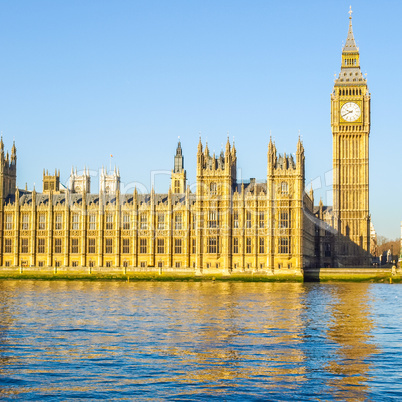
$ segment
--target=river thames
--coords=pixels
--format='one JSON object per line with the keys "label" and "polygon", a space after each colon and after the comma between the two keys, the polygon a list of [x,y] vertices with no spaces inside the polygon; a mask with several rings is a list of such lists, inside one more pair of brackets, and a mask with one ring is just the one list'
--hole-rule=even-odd
{"label": "river thames", "polygon": [[146,282],[21,281],[0,281],[0,400],[174,400],[337,400],[360,401],[402,399],[402,285],[364,283],[270,283]]}

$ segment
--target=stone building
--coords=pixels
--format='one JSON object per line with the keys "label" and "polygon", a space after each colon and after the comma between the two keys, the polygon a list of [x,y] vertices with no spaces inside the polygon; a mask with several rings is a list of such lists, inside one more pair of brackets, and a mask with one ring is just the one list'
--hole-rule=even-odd
{"label": "stone building", "polygon": [[313,191],[305,191],[305,157],[303,145],[299,137],[295,155],[278,154],[275,144],[269,139],[267,154],[267,175],[264,181],[238,182],[237,177],[237,152],[234,144],[227,140],[225,148],[219,155],[211,154],[207,144],[203,145],[200,138],[197,151],[196,192],[192,193],[186,183],[182,145],[178,143],[171,178],[171,186],[167,194],[156,194],[153,188],[149,194],[139,194],[136,189],[132,194],[120,194],[120,174],[117,168],[111,174],[102,169],[98,194],[90,193],[90,174],[86,169],[80,176],[73,169],[68,188],[60,192],[60,173],[56,171],[54,176],[43,173],[43,193],[30,192],[16,188],[16,149],[14,144],[10,156],[4,153],[3,139],[0,144],[0,266],[77,267],[168,267],[206,272],[262,271],[268,273],[301,273],[305,267],[315,267],[369,264],[370,222],[368,199],[368,142],[370,127],[370,97],[366,80],[360,72],[359,52],[354,41],[351,16],[348,37],[342,53],[342,66],[331,96],[331,121],[333,137],[334,206],[324,206],[322,200],[315,208]]}

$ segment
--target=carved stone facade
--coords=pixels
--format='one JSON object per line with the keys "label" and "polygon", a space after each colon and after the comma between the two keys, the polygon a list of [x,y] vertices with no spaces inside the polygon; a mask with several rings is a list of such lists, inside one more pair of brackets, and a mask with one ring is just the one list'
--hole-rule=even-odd
{"label": "carved stone facade", "polygon": [[[118,189],[114,194],[102,191],[98,194],[80,193],[67,190],[61,194],[55,194],[52,190],[43,194],[15,189],[15,193],[3,197],[2,206],[3,226],[0,232],[2,240],[1,266],[76,267],[150,267],[190,268],[202,272],[227,272],[253,270],[276,272],[300,273],[306,263],[311,263],[314,240],[314,226],[305,223],[306,208],[312,216],[313,201],[304,192],[304,149],[300,139],[297,145],[296,160],[291,156],[277,155],[275,144],[270,140],[268,148],[268,169],[267,182],[259,183],[252,179],[249,183],[236,183],[236,149],[227,142],[225,151],[220,156],[210,155],[207,145],[204,150],[200,139],[197,155],[197,189],[195,194],[190,192],[188,186],[184,193],[157,194],[152,190],[150,194],[120,194]],[[183,171],[173,172],[171,177]]]}

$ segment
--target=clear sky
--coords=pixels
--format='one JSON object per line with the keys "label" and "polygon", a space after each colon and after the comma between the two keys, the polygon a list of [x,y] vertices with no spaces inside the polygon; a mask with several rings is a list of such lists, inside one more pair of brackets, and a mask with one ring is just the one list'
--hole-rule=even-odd
{"label": "clear sky", "polygon": [[[67,183],[72,166],[91,168],[93,193],[98,189],[97,171],[104,165],[109,167],[111,154],[120,171],[123,190],[132,191],[134,183],[149,192],[153,175],[157,192],[167,192],[178,135],[181,139],[189,184],[195,183],[197,142],[200,134],[204,143],[207,139],[210,150],[219,152],[228,135],[235,138],[240,178],[266,179],[267,147],[270,131],[280,152],[295,153],[299,129],[306,149],[306,181],[313,181],[317,203],[322,196],[324,203],[331,203],[332,137],[330,123],[330,95],[335,74],[340,70],[342,44],[347,38],[349,1],[284,1],[191,0],[175,1],[29,0],[30,1],[0,1],[0,124],[6,148],[10,150],[15,137],[18,158],[17,184],[42,191],[42,169],[60,169],[62,182]],[[360,0],[352,2],[354,35],[360,50],[362,71],[366,72],[372,99],[372,124],[370,140],[370,208],[373,222],[379,235],[395,238],[399,236],[402,216],[401,149],[402,80],[398,70],[402,64],[402,32],[401,28],[402,2]]]}

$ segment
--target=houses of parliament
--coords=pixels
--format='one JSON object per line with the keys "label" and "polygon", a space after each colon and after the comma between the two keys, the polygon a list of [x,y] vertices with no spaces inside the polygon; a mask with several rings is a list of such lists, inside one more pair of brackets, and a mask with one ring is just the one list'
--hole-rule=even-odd
{"label": "houses of parliament", "polygon": [[98,194],[91,194],[91,178],[87,169],[80,174],[72,170],[68,188],[61,188],[59,171],[53,174],[43,171],[43,193],[16,188],[17,152],[14,143],[10,154],[5,152],[2,138],[0,145],[0,267],[113,267],[190,269],[199,272],[225,272],[258,271],[270,273],[285,272],[300,272],[309,267],[367,266],[370,260],[369,165],[370,97],[366,81],[360,70],[359,52],[354,39],[350,13],[348,34],[342,53],[341,70],[335,81],[330,101],[333,144],[333,206],[325,206],[321,201],[315,207],[313,192],[305,189],[305,155],[303,145],[299,137],[295,154],[279,154],[272,139],[268,141],[266,182],[237,182],[237,151],[234,143],[227,142],[224,150],[217,157],[200,139],[197,151],[196,191],[192,193],[186,183],[182,145],[178,143],[171,176],[171,185],[167,194],[157,194],[153,188],[150,194],[139,194],[136,190],[130,194],[120,194],[120,171],[101,171]]}

